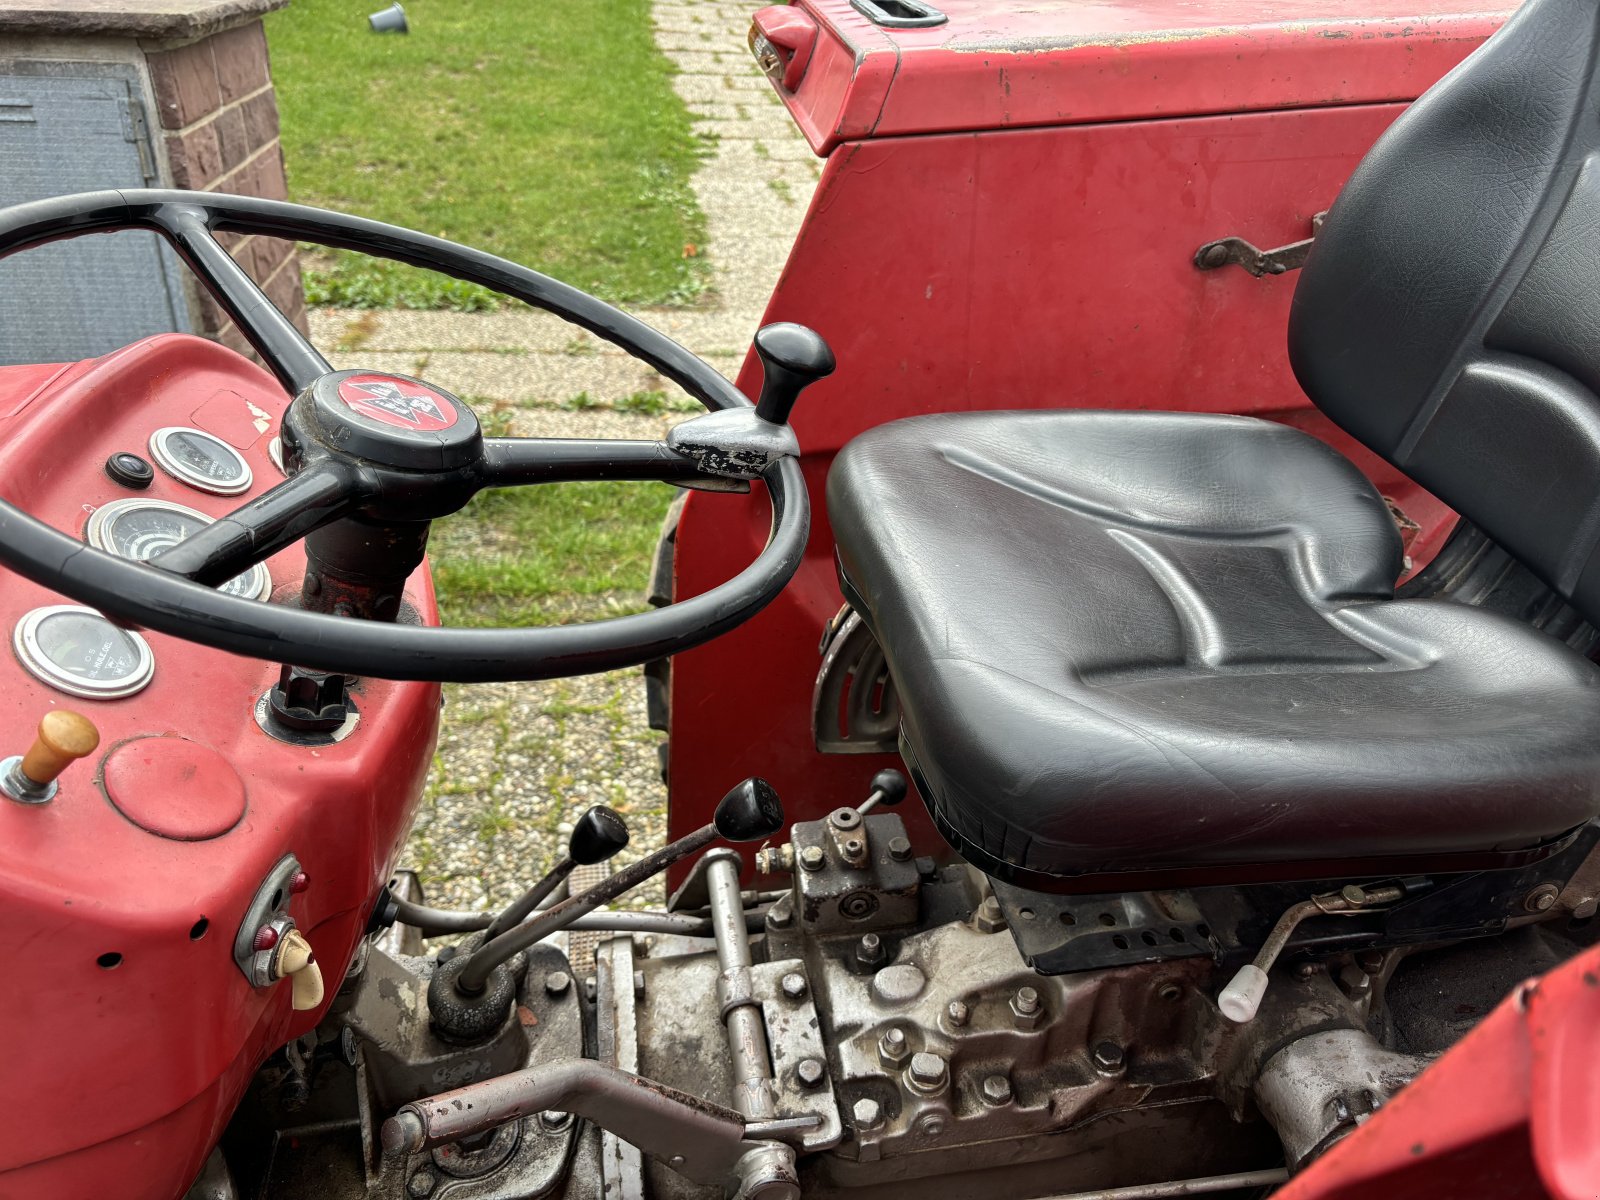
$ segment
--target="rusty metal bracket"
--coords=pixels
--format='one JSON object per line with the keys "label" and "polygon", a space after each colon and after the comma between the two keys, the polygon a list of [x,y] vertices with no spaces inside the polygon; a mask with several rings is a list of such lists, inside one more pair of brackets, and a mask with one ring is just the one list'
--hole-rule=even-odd
{"label": "rusty metal bracket", "polygon": [[1194,265],[1201,270],[1213,270],[1230,265],[1238,265],[1255,277],[1283,274],[1302,267],[1327,214],[1320,211],[1312,217],[1312,237],[1272,249],[1262,250],[1241,238],[1228,237],[1204,244],[1194,253]]}

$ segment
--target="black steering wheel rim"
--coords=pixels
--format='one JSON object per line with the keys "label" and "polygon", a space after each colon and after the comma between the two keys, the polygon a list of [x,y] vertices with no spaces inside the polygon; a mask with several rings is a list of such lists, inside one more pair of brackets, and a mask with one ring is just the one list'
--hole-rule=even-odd
{"label": "black steering wheel rim", "polygon": [[[228,652],[325,671],[402,680],[477,682],[555,678],[632,666],[691,648],[737,627],[775,598],[799,566],[809,533],[809,506],[801,470],[793,458],[781,458],[760,473],[772,506],[772,530],[765,548],[742,572],[708,592],[649,612],[572,625],[516,629],[462,629],[352,619],[230,596],[171,572],[105,553],[43,523],[0,497],[0,562],[35,582],[124,621]],[[577,324],[649,364],[713,411],[750,405],[721,374],[666,336],[598,299],[540,273],[479,250],[375,221],[280,201],[165,190],[91,192],[34,202],[0,211],[0,258],[56,240],[129,229],[154,231],[166,238],[216,296],[293,396],[331,369],[213,239],[220,232],[284,237],[373,254],[481,284]]]}

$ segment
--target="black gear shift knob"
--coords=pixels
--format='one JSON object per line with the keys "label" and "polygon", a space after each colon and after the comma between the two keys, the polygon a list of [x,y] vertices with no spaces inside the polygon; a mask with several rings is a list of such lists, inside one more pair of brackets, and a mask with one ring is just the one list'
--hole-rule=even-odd
{"label": "black gear shift knob", "polygon": [[892,807],[899,804],[906,796],[908,787],[906,778],[899,770],[885,769],[874,775],[869,786],[869,793],[876,793],[879,797],[878,803],[884,807]]}
{"label": "black gear shift knob", "polygon": [[749,778],[734,787],[717,805],[713,822],[719,835],[728,841],[737,842],[759,841],[772,836],[783,828],[784,816],[780,800],[774,788],[765,779]]}
{"label": "black gear shift knob", "polygon": [[605,806],[594,806],[587,810],[575,823],[569,843],[568,857],[578,865],[591,865],[608,860],[628,845],[630,835],[627,825],[615,811]]}
{"label": "black gear shift knob", "polygon": [[821,336],[807,327],[789,322],[779,322],[764,326],[755,334],[754,345],[763,365],[763,383],[756,409],[757,416],[771,423],[785,424],[801,391],[807,386],[832,373],[836,365],[833,353]]}

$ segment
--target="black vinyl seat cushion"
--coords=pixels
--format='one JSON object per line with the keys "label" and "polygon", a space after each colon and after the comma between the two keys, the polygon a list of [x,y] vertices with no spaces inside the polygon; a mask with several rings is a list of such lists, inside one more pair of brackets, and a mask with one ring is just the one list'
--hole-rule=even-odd
{"label": "black vinyl seat cushion", "polygon": [[979,865],[1008,878],[1178,871],[1212,878],[1295,877],[1298,863],[1447,861],[1550,844],[1600,811],[1600,671],[1552,638],[1497,614],[1439,600],[1394,600],[1402,544],[1382,499],[1351,463],[1304,433],[1252,418],[1148,412],[1053,411],[938,414],[874,427],[843,450],[828,479],[828,502],[845,590],[881,641],[904,710],[902,744],[940,829]]}

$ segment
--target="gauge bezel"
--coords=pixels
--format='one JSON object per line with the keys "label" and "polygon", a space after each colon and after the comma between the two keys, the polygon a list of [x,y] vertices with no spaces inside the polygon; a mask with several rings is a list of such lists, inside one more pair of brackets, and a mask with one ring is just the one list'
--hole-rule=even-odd
{"label": "gauge bezel", "polygon": [[[166,426],[153,431],[149,440],[149,449],[157,464],[167,473],[180,482],[197,490],[219,495],[237,495],[249,490],[253,483],[253,472],[240,451],[222,439],[204,430],[183,426]],[[179,459],[166,447],[167,439],[178,433],[198,436],[213,443],[234,460],[242,474],[236,482],[222,483],[198,474]]]}
{"label": "gauge bezel", "polygon": [[[85,606],[62,604],[36,608],[24,614],[15,625],[12,641],[16,657],[30,674],[54,689],[80,698],[110,700],[125,698],[143,690],[152,680],[155,667],[153,651],[146,640],[135,631],[116,626],[99,611]],[[107,623],[130,639],[138,654],[138,661],[133,671],[115,680],[92,681],[64,670],[45,654],[38,640],[38,631],[46,619],[56,615],[69,613],[95,617]]]}
{"label": "gauge bezel", "polygon": [[[127,512],[140,509],[157,509],[195,518],[208,526],[216,519],[198,510],[175,502],[144,496],[122,498],[98,507],[89,515],[84,532],[84,540],[97,549],[126,558],[113,544],[109,532],[115,520]],[[246,573],[254,579],[256,587],[253,593],[243,594],[241,598],[264,601],[270,597],[273,587],[271,576],[265,564],[257,563]],[[234,596],[241,593],[226,593]]]}

